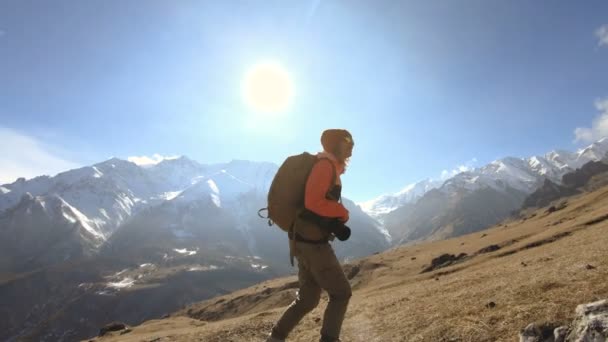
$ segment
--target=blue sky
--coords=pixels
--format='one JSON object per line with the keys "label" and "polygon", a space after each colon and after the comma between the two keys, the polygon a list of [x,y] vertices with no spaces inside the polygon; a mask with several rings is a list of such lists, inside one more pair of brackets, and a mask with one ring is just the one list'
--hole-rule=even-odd
{"label": "blue sky", "polygon": [[[349,170],[344,176],[345,196],[360,201],[403,188],[410,183],[468,167],[480,166],[507,155],[524,157],[557,149],[575,150],[608,133],[608,1],[496,1],[490,0],[434,1],[120,1],[113,0],[65,1],[1,0],[0,11],[0,183],[99,162],[110,157],[185,155],[202,163],[224,162],[233,159],[280,162],[289,154],[320,150],[319,135],[326,128],[347,128],[353,133],[356,144]],[[254,64],[268,60],[279,62],[289,71],[296,89],[291,107],[279,116],[269,117],[247,107],[240,91],[244,76]]]}

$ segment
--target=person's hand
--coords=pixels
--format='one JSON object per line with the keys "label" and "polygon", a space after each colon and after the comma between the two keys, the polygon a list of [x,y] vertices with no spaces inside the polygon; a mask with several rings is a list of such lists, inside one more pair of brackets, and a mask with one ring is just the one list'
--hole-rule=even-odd
{"label": "person's hand", "polygon": [[344,223],[348,222],[349,218],[349,213],[347,209],[346,211],[346,215],[342,217],[339,218],[340,221]]}

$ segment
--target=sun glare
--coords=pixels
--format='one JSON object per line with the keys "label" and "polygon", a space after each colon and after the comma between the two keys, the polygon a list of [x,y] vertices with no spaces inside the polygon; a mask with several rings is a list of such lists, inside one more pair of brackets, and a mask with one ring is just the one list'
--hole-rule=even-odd
{"label": "sun glare", "polygon": [[286,69],[278,63],[270,62],[266,62],[257,64],[248,71],[244,78],[242,88],[245,101],[251,108],[258,112],[268,114],[274,114],[283,113],[290,107],[294,92],[294,87],[290,76]]}

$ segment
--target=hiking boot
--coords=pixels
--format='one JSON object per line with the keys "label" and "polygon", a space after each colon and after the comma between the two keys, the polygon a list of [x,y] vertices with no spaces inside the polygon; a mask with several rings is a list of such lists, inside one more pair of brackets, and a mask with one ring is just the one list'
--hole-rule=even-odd
{"label": "hiking boot", "polygon": [[325,335],[322,335],[319,341],[320,342],[341,342],[341,340],[337,338],[330,337]]}

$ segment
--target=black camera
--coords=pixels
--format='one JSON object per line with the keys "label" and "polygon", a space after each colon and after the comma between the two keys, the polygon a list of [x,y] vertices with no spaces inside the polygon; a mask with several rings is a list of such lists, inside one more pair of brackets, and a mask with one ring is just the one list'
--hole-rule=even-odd
{"label": "black camera", "polygon": [[300,215],[301,218],[308,221],[316,224],[322,229],[332,234],[341,241],[345,241],[350,237],[351,233],[351,229],[347,226],[342,221],[337,218],[331,218],[320,216],[309,210],[304,210]]}

